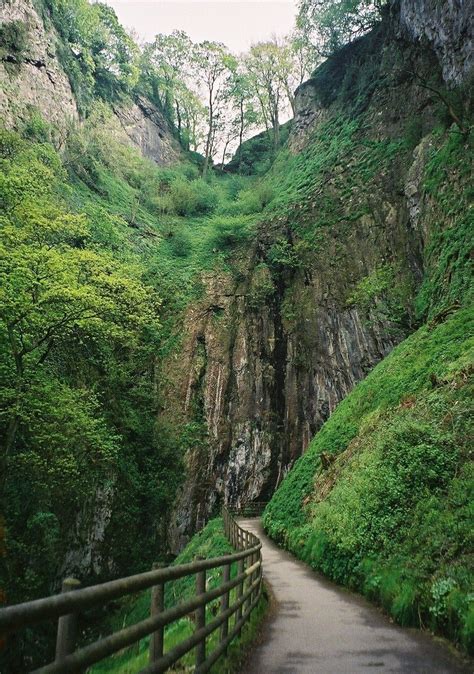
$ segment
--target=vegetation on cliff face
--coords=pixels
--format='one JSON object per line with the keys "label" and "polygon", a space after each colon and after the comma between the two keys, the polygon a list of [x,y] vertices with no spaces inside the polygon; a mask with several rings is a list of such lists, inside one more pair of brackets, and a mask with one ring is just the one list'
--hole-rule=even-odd
{"label": "vegetation on cliff face", "polygon": [[[105,5],[53,0],[37,0],[37,6],[59,34],[59,58],[71,82],[83,120],[60,134],[34,110],[16,131],[0,130],[0,349],[1,499],[1,588],[10,603],[55,592],[64,569],[86,581],[142,571],[167,554],[167,526],[184,473],[186,451],[198,450],[199,461],[209,459],[209,430],[200,390],[185,414],[179,396],[168,364],[180,361],[185,310],[198,305],[205,293],[205,278],[230,278],[253,318],[270,307],[276,317],[279,354],[265,362],[265,373],[287,366],[282,335],[300,334],[292,364],[297,372],[305,372],[317,321],[309,287],[329,278],[327,293],[321,293],[321,312],[331,303],[332,318],[354,310],[391,345],[413,331],[339,406],[277,490],[263,517],[268,533],[314,567],[382,604],[400,623],[432,627],[468,649],[474,648],[471,540],[472,471],[468,449],[472,358],[470,254],[472,233],[469,118],[466,89],[445,90],[429,57],[408,46],[382,49],[388,38],[383,26],[337,52],[313,74],[315,115],[299,152],[290,144],[299,132],[292,123],[280,128],[269,88],[264,99],[267,131],[241,145],[226,172],[209,170],[203,177],[203,158],[188,152],[178,165],[163,169],[120,142],[114,134],[112,104],[145,94],[162,110],[186,149],[198,147],[194,115],[204,111],[163,64],[153,62],[164,46],[158,39],[142,54]],[[255,123],[255,104],[241,107],[249,85],[235,61],[224,54],[232,81],[228,137],[242,137]],[[6,656],[12,672],[24,669],[24,655],[42,660],[55,637],[47,626],[42,634],[25,631]],[[0,57],[20,62],[28,45],[28,32],[21,22],[10,22],[0,32]],[[196,553],[217,554],[227,549],[218,522],[212,522],[177,561]],[[145,641],[138,651],[104,664],[96,671],[125,671],[144,662]],[[345,42],[351,23],[340,25],[340,13],[326,14],[330,48]],[[142,617],[149,610],[146,597],[120,611],[120,620]],[[206,347],[198,339],[192,364],[204,378]],[[346,8],[370,7],[370,25],[384,3],[348,2]],[[418,167],[413,193],[406,193],[408,167]],[[393,214],[412,207],[410,224]],[[221,306],[207,308],[218,326]],[[170,641],[191,628],[184,620]],[[201,502],[217,485],[205,483]],[[272,43],[263,50],[268,57],[278,47]],[[426,96],[417,100],[415,79]],[[177,595],[185,597],[189,588],[176,586]],[[214,118],[207,129],[212,147]],[[364,247],[363,262],[353,256]],[[412,106],[402,95],[416,97]]]}
{"label": "vegetation on cliff face", "polygon": [[[465,164],[467,143],[455,128],[447,132],[435,131],[428,144],[430,149],[424,172],[425,215],[429,223],[424,280],[415,300],[419,318],[428,322],[401,344],[341,403],[274,495],[264,514],[265,527],[275,539],[329,577],[358,590],[384,606],[402,624],[429,627],[448,636],[469,651],[474,647],[472,588],[472,466],[469,443],[471,437],[473,332],[468,239],[473,236],[467,180],[471,169]],[[371,287],[383,274],[360,285],[351,299],[371,291]],[[449,170],[451,181],[444,180]]]}

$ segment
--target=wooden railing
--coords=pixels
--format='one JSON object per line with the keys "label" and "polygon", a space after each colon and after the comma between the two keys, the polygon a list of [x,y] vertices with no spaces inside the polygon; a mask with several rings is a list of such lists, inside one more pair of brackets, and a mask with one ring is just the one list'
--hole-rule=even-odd
{"label": "wooden railing", "polygon": [[[34,674],[67,674],[84,671],[84,669],[151,634],[148,664],[140,673],[147,674],[164,672],[191,650],[195,649],[195,673],[202,674],[209,671],[213,664],[225,653],[230,642],[240,634],[241,629],[260,600],[262,588],[261,542],[254,534],[241,528],[229,512],[223,510],[225,534],[237,552],[216,558],[200,559],[188,564],[158,568],[148,572],[84,588],[74,578],[64,581],[62,594],[0,609],[0,634],[4,635],[49,619],[58,619],[56,658],[54,662],[35,670]],[[78,614],[87,609],[104,605],[107,601],[144,590],[152,587],[150,617],[81,648],[75,649]],[[170,608],[164,606],[165,583],[191,575],[195,576],[195,596]],[[195,625],[194,633],[164,653],[164,630],[167,625],[192,613]],[[206,572],[213,569],[221,569],[220,584],[212,589],[206,590]],[[217,616],[206,622],[206,604],[220,598],[220,609]],[[206,639],[216,630],[220,630],[217,648],[208,653]],[[232,578],[231,567],[235,562],[237,566],[236,574]]]}

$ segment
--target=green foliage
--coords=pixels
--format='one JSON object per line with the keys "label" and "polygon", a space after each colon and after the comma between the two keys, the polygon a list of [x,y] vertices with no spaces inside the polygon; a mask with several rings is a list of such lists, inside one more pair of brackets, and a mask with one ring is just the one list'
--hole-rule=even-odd
{"label": "green foliage", "polygon": [[348,116],[355,116],[363,112],[367,107],[374,92],[379,91],[387,86],[389,82],[380,57],[386,35],[386,28],[382,25],[372,30],[363,40],[358,40],[339,49],[330,55],[314,72],[311,80],[319,103],[324,107],[328,107],[336,101]]}
{"label": "green foliage", "polygon": [[366,312],[370,312],[378,318],[399,325],[409,324],[409,312],[413,299],[414,290],[410,279],[400,277],[400,272],[395,269],[393,265],[384,264],[378,267],[367,276],[357,283],[347,300],[347,306],[356,306]]}
{"label": "green foliage", "polygon": [[[243,175],[262,175],[270,169],[275,156],[275,149],[273,143],[273,137],[270,131],[264,131],[244,141],[238,149],[231,160],[226,166],[226,170],[233,172],[237,172]],[[287,142],[291,128],[291,121],[280,126],[279,141],[279,147],[282,148]]]}
{"label": "green foliage", "polygon": [[386,0],[327,0],[323,2],[315,2],[311,0],[302,0],[299,8],[298,25],[310,38],[318,51],[326,56],[330,55],[340,50],[342,46],[356,39],[374,27],[381,18]]}
{"label": "green foliage", "polygon": [[71,84],[80,112],[86,114],[96,97],[111,101],[120,99],[124,94],[132,92],[138,81],[138,47],[120,24],[112,8],[102,3],[91,4],[85,0],[37,0],[38,7],[47,21],[51,21],[60,38],[57,47],[58,56]]}
{"label": "green foliage", "polygon": [[179,180],[172,183],[170,187],[170,197],[174,213],[180,216],[189,216],[206,214],[214,211],[217,207],[218,197],[216,191],[202,179],[197,179],[191,183],[184,180]]}
{"label": "green foliage", "polygon": [[[67,149],[69,176],[53,147],[45,142],[39,143],[9,131],[0,131],[0,201],[2,208],[0,236],[0,431],[2,439],[1,470],[2,513],[5,517],[6,553],[2,558],[2,585],[11,603],[54,592],[63,562],[87,537],[96,512],[105,512],[105,530],[94,544],[102,558],[111,560],[118,574],[145,569],[164,544],[163,525],[180,480],[182,449],[175,434],[167,432],[157,424],[155,354],[161,349],[163,327],[158,318],[161,303],[146,255],[137,256],[138,248],[122,216],[81,182],[73,170],[79,166],[83,175],[90,169],[85,160],[71,161],[71,149]],[[97,152],[89,159],[109,192],[122,195],[113,204],[119,212],[129,207],[136,188],[110,172]],[[35,650],[26,631],[14,650],[3,654],[10,669],[23,670],[22,658]],[[146,174],[149,164],[132,156],[120,165],[131,181],[138,171]],[[40,658],[51,634],[47,630],[35,657]],[[136,549],[136,529],[141,531],[146,544]],[[139,214],[140,223],[153,217],[143,209]],[[76,570],[83,577],[96,569]]]}
{"label": "green foliage", "polygon": [[250,226],[253,222],[252,218],[248,216],[216,216],[213,227],[214,231],[209,243],[213,251],[220,250],[225,251],[233,248],[249,239],[251,232]]}
{"label": "green foliage", "polygon": [[47,143],[52,141],[53,135],[53,129],[52,125],[45,121],[43,117],[34,109],[32,109],[29,116],[25,122],[22,131],[23,135],[28,139],[37,141],[41,143]]}
{"label": "green foliage", "polygon": [[[469,303],[472,297],[472,278],[470,252],[472,247],[474,226],[473,212],[469,205],[472,200],[472,188],[469,183],[472,169],[472,139],[465,139],[458,131],[453,130],[438,138],[434,137],[435,143],[425,173],[425,190],[431,202],[430,219],[433,225],[425,254],[425,274],[416,302],[419,318],[431,317],[438,312],[444,310],[457,303]],[[445,180],[447,172],[455,174],[450,182]]]}
{"label": "green foliage", "polygon": [[[195,535],[173,563],[177,565],[192,562],[199,556],[207,558],[220,556],[233,552],[224,534],[221,518],[210,521],[205,528]],[[147,665],[149,638],[144,638],[137,647],[130,648],[95,665],[91,671],[95,674],[105,674],[109,672],[116,674],[131,674],[140,670]],[[211,671],[215,674],[227,674],[236,671],[242,654],[242,649],[251,642],[260,623],[263,619],[267,603],[264,598],[250,621],[245,627],[241,636],[232,643],[228,656],[219,660]],[[119,629],[149,617],[150,603],[150,594],[148,590],[137,599],[130,599],[124,602],[120,610],[107,620],[111,628]],[[165,599],[165,607],[172,607],[195,596],[195,577],[191,576],[166,584]],[[165,650],[167,651],[193,633],[193,624],[190,617],[185,617],[165,629]],[[206,589],[211,589],[217,586],[220,581],[220,571],[216,570],[207,573]],[[219,603],[217,599],[207,607],[207,620],[210,621],[214,616]],[[193,666],[193,652],[182,658],[177,667]],[[218,645],[218,632],[208,639],[208,652]],[[236,564],[232,564],[231,577],[237,573]],[[235,590],[231,596],[234,601]]]}
{"label": "green foliage", "polygon": [[264,263],[260,263],[255,269],[252,278],[251,286],[247,301],[248,306],[255,311],[259,311],[264,307],[268,307],[274,297],[276,289],[268,266]]}
{"label": "green foliage", "polygon": [[28,48],[28,27],[26,23],[20,20],[14,20],[9,22],[4,22],[0,27],[0,60],[5,61],[9,58],[16,62],[20,61],[22,57]]}

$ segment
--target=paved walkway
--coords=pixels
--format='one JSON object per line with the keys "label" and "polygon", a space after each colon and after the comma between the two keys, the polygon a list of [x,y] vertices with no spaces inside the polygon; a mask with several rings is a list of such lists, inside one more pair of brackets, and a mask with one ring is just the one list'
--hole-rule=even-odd
{"label": "paved walkway", "polygon": [[367,673],[445,674],[474,672],[473,668],[457,659],[446,647],[420,631],[402,628],[395,625],[375,607],[359,596],[338,587],[312,571],[307,566],[273,544],[264,534],[258,520],[241,519],[238,523],[260,536],[263,546],[264,577],[274,593],[277,603],[275,614],[266,624],[261,644],[257,645],[242,674],[347,674]]}

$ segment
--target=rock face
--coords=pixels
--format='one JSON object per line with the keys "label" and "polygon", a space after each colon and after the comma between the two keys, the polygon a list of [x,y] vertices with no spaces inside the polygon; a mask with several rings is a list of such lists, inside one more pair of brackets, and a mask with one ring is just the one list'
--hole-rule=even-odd
{"label": "rock face", "polygon": [[302,83],[297,89],[295,93],[295,111],[292,132],[290,139],[290,145],[293,151],[298,151],[304,147],[308,137],[316,122],[324,116],[324,110],[317,100],[314,81],[311,79]]}
{"label": "rock face", "polygon": [[35,108],[50,122],[59,127],[64,127],[68,120],[78,118],[76,103],[69,81],[58,60],[56,52],[56,37],[54,32],[46,29],[31,0],[7,0],[0,4],[0,24],[16,21],[22,21],[28,29],[26,51],[21,56],[19,62],[15,62],[13,55],[5,55],[4,60],[0,62],[0,117],[7,126],[13,126],[29,116],[31,108]]}
{"label": "rock face", "polygon": [[[170,542],[176,551],[220,503],[237,504],[251,500],[266,500],[347,392],[410,331],[409,325],[395,326],[375,302],[364,308],[347,301],[357,282],[388,263],[405,275],[414,288],[422,276],[422,250],[429,238],[429,222],[424,216],[424,173],[432,152],[428,133],[437,122],[434,113],[436,102],[406,69],[413,64],[424,77],[452,78],[457,82],[466,68],[453,52],[453,37],[444,36],[445,56],[437,52],[441,65],[439,72],[432,48],[421,45],[413,32],[393,41],[393,22],[385,46],[372,42],[376,57],[359,44],[356,58],[377,59],[382,63],[376,77],[390,86],[375,88],[368,94],[364,117],[363,145],[370,147],[382,140],[387,143],[407,139],[407,128],[418,129],[410,152],[401,146],[387,163],[381,158],[367,185],[357,179],[363,157],[349,157],[326,170],[322,189],[313,195],[314,202],[295,206],[293,214],[261,225],[259,237],[238,282],[225,273],[203,279],[206,290],[203,301],[189,310],[183,330],[185,337],[180,356],[165,373],[174,386],[172,407],[185,400],[183,415],[199,407],[208,432],[208,446],[191,448],[187,456],[187,478],[178,501]],[[298,222],[301,229],[320,218],[319,206],[329,196],[334,204],[343,203],[354,215],[346,228],[335,225],[325,230],[317,246],[312,247],[304,268],[287,270],[271,280],[265,267],[268,251],[276,235],[293,244],[291,223]],[[335,96],[326,107],[319,101],[316,80],[309,80],[298,89],[290,146],[295,153],[305,149],[310,135],[334,116],[348,114]],[[357,66],[366,78],[363,61]],[[407,2],[402,15],[407,20]]]}
{"label": "rock face", "polygon": [[[255,303],[255,282],[259,275],[259,252],[255,252],[247,283],[238,286],[225,275],[206,280],[207,292],[201,305],[190,310],[183,328],[185,339],[179,362],[169,374],[178,386],[174,394],[185,403],[185,414],[200,401],[209,436],[207,450],[191,449],[187,457],[188,477],[179,499],[171,537],[173,550],[179,550],[193,531],[201,526],[217,503],[238,504],[254,500],[267,500],[286,473],[337,405],[377,362],[383,358],[404,335],[374,311],[364,312],[352,307],[345,307],[338,296],[345,283],[344,276],[350,277],[351,259],[356,255],[363,269],[373,268],[376,249],[389,259],[402,258],[396,251],[411,249],[414,253],[408,263],[415,275],[419,269],[416,254],[419,239],[415,233],[407,233],[408,218],[402,200],[395,204],[384,203],[387,230],[367,219],[350,239],[344,259],[324,261],[316,255],[310,270],[287,277],[269,301]],[[326,252],[336,257],[336,241],[331,241]],[[366,244],[371,238],[376,248]]]}
{"label": "rock face", "polygon": [[474,0],[400,0],[400,32],[413,40],[427,42],[434,50],[440,63],[445,81],[452,84],[460,84],[467,79],[472,72],[474,64]]}
{"label": "rock face", "polygon": [[[78,109],[68,78],[59,61],[56,48],[58,37],[53,28],[48,28],[38,14],[31,0],[7,0],[0,4],[0,24],[6,24],[13,21],[21,21],[27,29],[27,48],[19,55],[6,53],[0,61],[0,117],[6,126],[15,127],[30,118],[32,110],[38,110],[42,117],[61,131],[65,130],[71,120],[79,121]],[[123,131],[121,140],[139,148],[143,154],[161,165],[168,165],[179,160],[180,154],[179,144],[173,136],[163,115],[151,102],[138,96],[136,100],[114,106],[113,110]]]}
{"label": "rock face", "polygon": [[167,122],[159,110],[149,101],[142,97],[137,97],[135,102],[130,101],[130,106],[114,106],[114,111],[128,139],[141,150],[144,155],[160,165],[169,165],[179,160],[180,152],[179,144],[171,134]]}

